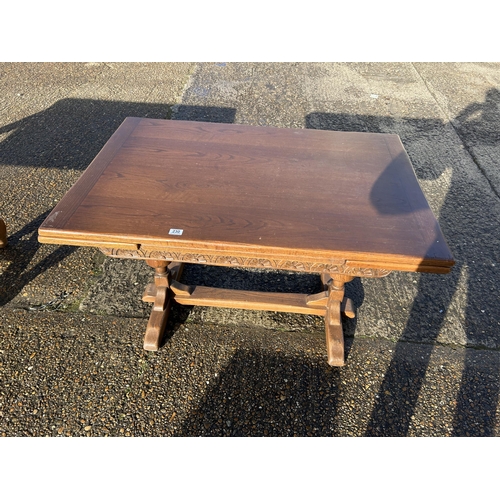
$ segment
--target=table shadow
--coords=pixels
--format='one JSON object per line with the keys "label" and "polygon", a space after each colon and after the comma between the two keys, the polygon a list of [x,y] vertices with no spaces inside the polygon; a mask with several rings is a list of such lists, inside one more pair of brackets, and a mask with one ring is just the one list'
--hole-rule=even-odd
{"label": "table shadow", "polygon": [[[330,436],[336,433],[335,424],[340,388],[340,368],[332,368],[302,354],[287,355],[283,353],[271,353],[251,345],[247,348],[238,348],[230,360],[204,395],[196,410],[187,415],[176,435],[189,436],[231,436],[235,437],[248,436]],[[285,340],[293,345],[295,340],[293,334],[289,334]],[[253,332],[248,332],[249,338]]]}
{"label": "table shadow", "polygon": [[[495,196],[485,196],[485,188],[470,182],[465,168],[445,157],[431,156],[432,160],[419,161],[418,152],[423,145],[431,151],[442,136],[453,132],[449,123],[434,119],[399,118],[328,113],[312,113],[306,117],[306,127],[315,129],[399,134],[414,166],[418,180],[434,180],[443,174],[445,168],[452,168],[450,185],[439,214],[439,223],[456,261],[451,273],[446,275],[422,274],[418,275],[418,292],[413,302],[405,328],[401,333],[375,403],[367,430],[366,436],[407,436],[430,360],[452,298],[466,280],[467,301],[464,322],[467,345],[499,349],[498,327],[500,316],[497,294],[491,292],[496,289],[498,271],[495,262],[500,262],[498,223],[485,216],[489,206],[499,202]],[[463,370],[456,403],[452,434],[456,436],[489,436],[494,434],[496,408],[500,387],[499,374],[482,378],[477,366],[477,353],[472,349],[465,349]],[[497,105],[499,93],[495,88],[487,93],[485,102],[471,105],[458,115],[453,128],[466,145],[473,132],[476,144],[490,144],[497,140],[500,112]],[[406,342],[421,342],[422,363],[408,371],[403,353]],[[380,198],[373,192],[372,203],[382,213],[387,213],[388,206],[377,202]],[[391,174],[389,165],[383,176]],[[460,125],[462,120],[468,120],[462,129]],[[473,112],[475,118],[471,121],[470,117]]]}

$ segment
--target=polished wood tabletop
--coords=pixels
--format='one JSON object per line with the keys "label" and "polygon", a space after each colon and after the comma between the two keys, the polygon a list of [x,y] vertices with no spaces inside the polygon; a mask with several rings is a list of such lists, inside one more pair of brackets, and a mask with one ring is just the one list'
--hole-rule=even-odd
{"label": "polished wood tabletop", "polygon": [[[160,346],[171,304],[229,307],[324,315],[328,361],[333,367],[345,364],[341,313],[353,318],[355,313],[352,301],[344,295],[344,284],[357,277],[381,278],[396,270],[447,273],[454,262],[439,225],[422,192],[408,156],[397,135],[279,128],[127,117],[76,183],[57,205],[39,229],[39,241],[45,243],[95,246],[110,257],[144,259],[155,271],[154,281],[144,290],[143,301],[154,302],[144,339],[144,349],[157,350]],[[296,294],[227,290],[201,286],[187,286],[179,282],[184,263],[293,270],[320,273],[324,291],[314,294]]]}
{"label": "polished wood tabletop", "polygon": [[75,185],[58,204],[39,229],[40,242],[137,249],[156,248],[189,249],[193,252],[228,252],[236,255],[291,258],[316,261],[342,259],[349,262],[395,270],[448,272],[454,261],[438,223],[421,190],[410,161],[397,135],[248,126],[242,125],[135,118],[127,118],[103,148]]}

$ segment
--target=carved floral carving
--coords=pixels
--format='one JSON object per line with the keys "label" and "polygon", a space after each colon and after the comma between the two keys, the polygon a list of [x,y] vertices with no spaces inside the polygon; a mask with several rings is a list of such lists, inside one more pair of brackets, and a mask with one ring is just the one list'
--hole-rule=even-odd
{"label": "carved floral carving", "polygon": [[355,267],[345,264],[345,261],[338,261],[334,263],[328,263],[306,262],[293,260],[256,258],[240,257],[178,252],[163,250],[132,250],[100,247],[100,251],[106,255],[111,257],[135,259],[145,259],[213,265],[259,268],[277,269],[306,272],[317,273],[327,272],[333,274],[340,274],[352,276],[367,277],[383,277],[388,275],[392,271],[383,269],[375,269]]}

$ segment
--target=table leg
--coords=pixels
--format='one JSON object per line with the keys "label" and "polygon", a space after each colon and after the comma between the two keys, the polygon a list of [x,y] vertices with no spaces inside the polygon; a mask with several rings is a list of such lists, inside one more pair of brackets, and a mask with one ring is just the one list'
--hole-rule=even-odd
{"label": "table leg", "polygon": [[150,295],[146,300],[150,301],[154,296],[154,303],[148,323],[144,339],[144,350],[154,351],[158,350],[162,339],[165,328],[172,303],[172,301],[169,290],[171,277],[168,267],[169,261],[151,260],[146,260],[147,264],[155,269],[153,288],[149,285],[145,292]]}
{"label": "table leg", "polygon": [[[353,300],[344,296],[341,305],[341,313],[350,318],[355,318],[356,315],[355,312]],[[328,282],[332,279],[328,273],[322,273],[321,276],[321,282],[322,280],[324,290],[328,290]],[[350,278],[345,281],[350,281],[354,278]]]}
{"label": "table leg", "polygon": [[328,286],[328,292],[329,294],[326,309],[325,323],[326,343],[328,359],[328,364],[332,366],[344,366],[345,362],[344,355],[344,338],[341,320],[341,313],[342,305],[346,303],[344,296],[344,284],[355,277],[340,275],[330,275],[328,282],[323,275],[322,279],[324,284]]}

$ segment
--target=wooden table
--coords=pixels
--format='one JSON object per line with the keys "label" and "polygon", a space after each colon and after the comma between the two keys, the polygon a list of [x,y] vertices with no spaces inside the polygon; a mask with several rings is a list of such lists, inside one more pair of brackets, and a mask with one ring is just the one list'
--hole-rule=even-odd
{"label": "wooden table", "polygon": [[[357,277],[374,278],[384,277],[392,271],[448,273],[454,261],[440,228],[420,188],[409,159],[397,135],[246,126],[242,125],[132,118],[126,118],[77,182],[56,206],[39,229],[39,242],[96,247],[110,257],[144,259],[155,270],[154,281],[146,289],[142,300],[154,302],[145,336],[144,349],[158,350],[172,302],[183,304],[291,312],[325,316],[326,340],[329,365],[344,365],[344,344],[340,312],[354,316],[351,300],[344,298],[344,284]],[[324,291],[311,295],[241,291],[184,285],[178,281],[184,263],[291,270],[315,273],[321,276]]]}

